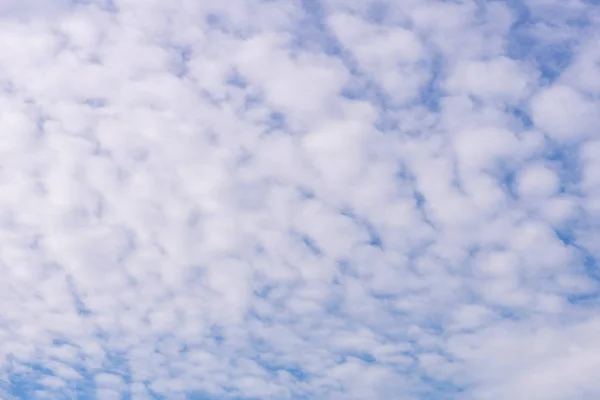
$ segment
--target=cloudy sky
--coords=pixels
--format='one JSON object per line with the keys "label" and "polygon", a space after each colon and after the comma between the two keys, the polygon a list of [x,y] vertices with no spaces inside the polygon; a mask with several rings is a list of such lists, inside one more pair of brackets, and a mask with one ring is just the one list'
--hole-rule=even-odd
{"label": "cloudy sky", "polygon": [[600,71],[600,2],[581,0],[0,0],[0,399],[201,400],[235,399],[430,400],[584,400],[600,398]]}

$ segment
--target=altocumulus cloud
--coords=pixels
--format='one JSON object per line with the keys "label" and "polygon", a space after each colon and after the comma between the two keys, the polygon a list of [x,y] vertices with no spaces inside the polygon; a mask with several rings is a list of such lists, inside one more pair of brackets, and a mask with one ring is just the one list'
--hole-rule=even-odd
{"label": "altocumulus cloud", "polygon": [[374,399],[556,400],[600,398],[600,109],[600,4],[590,0],[477,1],[473,0],[173,0],[0,0],[0,399]]}

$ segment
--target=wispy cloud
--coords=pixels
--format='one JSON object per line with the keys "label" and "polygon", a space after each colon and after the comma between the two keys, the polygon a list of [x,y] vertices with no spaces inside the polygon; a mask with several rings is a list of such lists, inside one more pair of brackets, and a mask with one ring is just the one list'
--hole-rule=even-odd
{"label": "wispy cloud", "polygon": [[134,0],[56,2],[0,0],[0,383],[1,399],[528,399],[594,399],[600,396],[599,240],[600,236],[600,116],[600,7],[591,1],[530,0],[526,1],[285,1],[237,0],[229,2]]}

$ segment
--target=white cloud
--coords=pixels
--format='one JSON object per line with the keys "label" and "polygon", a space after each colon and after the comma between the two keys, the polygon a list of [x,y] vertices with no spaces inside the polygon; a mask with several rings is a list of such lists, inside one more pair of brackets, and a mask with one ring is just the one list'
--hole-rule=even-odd
{"label": "white cloud", "polygon": [[535,83],[536,78],[535,73],[528,71],[527,67],[514,60],[504,57],[499,57],[489,61],[467,61],[459,63],[446,81],[446,89],[451,93],[476,96],[481,99],[510,103],[515,103],[523,98]]}
{"label": "white cloud", "polygon": [[33,18],[46,18],[56,16],[57,13],[60,13],[68,9],[69,4],[66,0],[61,0],[49,3],[41,0],[26,0],[17,2],[10,0],[2,0],[0,3],[0,18],[5,19],[18,19],[25,20]]}
{"label": "white cloud", "polygon": [[541,164],[531,164],[520,171],[518,179],[517,187],[519,195],[525,198],[533,197],[534,198],[546,198],[555,194],[559,188],[560,184],[560,181],[555,172]]}
{"label": "white cloud", "polygon": [[597,130],[598,116],[598,104],[592,100],[585,97],[575,89],[569,86],[559,84],[543,89],[532,99],[531,109],[534,123],[551,137],[559,141],[570,141],[579,139],[591,135],[595,135]]}
{"label": "white cloud", "polygon": [[418,36],[409,30],[399,26],[393,27],[382,27],[351,15],[341,14],[333,14],[328,21],[331,29],[341,43],[352,55],[361,70],[373,78],[381,87],[396,102],[403,103],[411,100],[418,95],[418,91],[425,82],[429,75],[428,70],[424,67],[427,54]]}
{"label": "white cloud", "polygon": [[0,1],[0,332],[0,397],[22,399],[92,397],[102,399],[204,398],[459,399],[589,399],[598,397],[598,278],[600,194],[597,79],[598,7],[589,3],[530,0],[516,9],[503,2],[391,1],[299,2],[244,0],[220,4],[129,0],[47,4],[33,1]]}
{"label": "white cloud", "polygon": [[600,92],[600,52],[594,44],[599,38],[595,35],[579,45],[575,53],[573,62],[567,68],[562,76],[562,80],[567,83],[574,86],[582,92],[592,93],[596,93]]}

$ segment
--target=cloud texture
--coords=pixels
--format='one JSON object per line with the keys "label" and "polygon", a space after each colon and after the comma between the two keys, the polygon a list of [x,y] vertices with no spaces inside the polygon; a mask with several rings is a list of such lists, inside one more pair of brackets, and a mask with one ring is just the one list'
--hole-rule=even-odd
{"label": "cloud texture", "polygon": [[227,0],[84,0],[78,1],[0,0],[0,399],[358,399],[564,400],[600,398],[600,269],[600,6],[595,1],[573,0],[476,1],[472,0]]}

